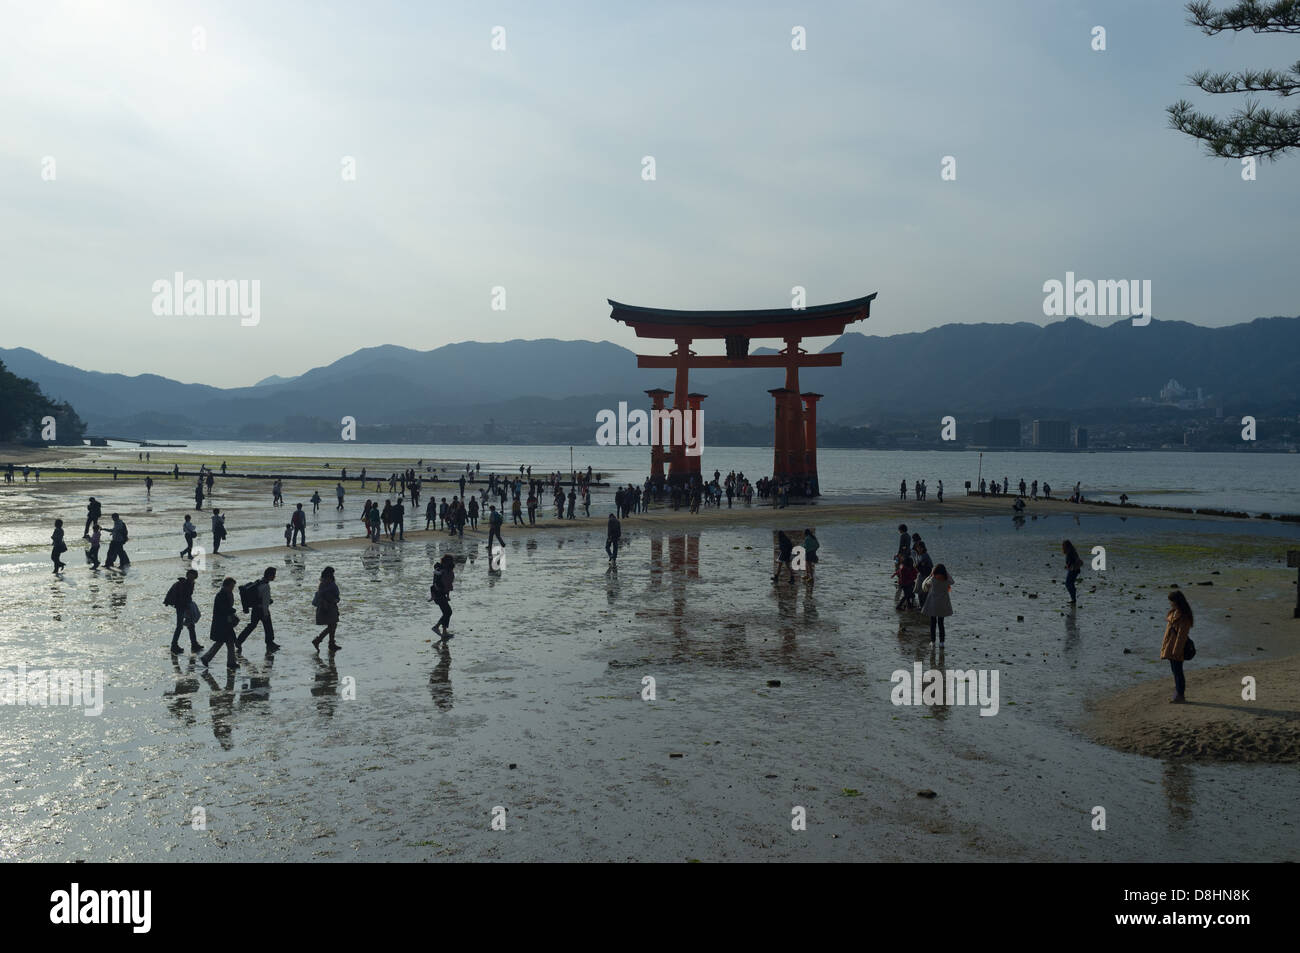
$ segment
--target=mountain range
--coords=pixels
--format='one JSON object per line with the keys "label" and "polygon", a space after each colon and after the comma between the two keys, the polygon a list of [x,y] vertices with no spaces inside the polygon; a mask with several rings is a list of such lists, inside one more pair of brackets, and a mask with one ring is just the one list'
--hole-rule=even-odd
{"label": "mountain range", "polygon": [[[27,348],[0,349],[0,360],[15,374],[35,380],[49,398],[68,401],[87,422],[89,434],[132,437],[247,438],[305,420],[336,433],[342,416],[356,417],[361,441],[365,425],[437,425],[491,436],[493,426],[527,428],[532,422],[594,428],[595,412],[625,399],[632,406],[647,406],[646,388],[674,386],[671,371],[637,369],[635,353],[610,342],[542,340],[491,343],[463,342],[423,351],[390,345],[365,348],[294,377],[271,376],[250,387],[221,388],[148,374],[133,376],[85,370],[50,360]],[[818,419],[829,425],[854,426],[948,414],[963,416],[1069,414],[1127,406],[1155,395],[1171,378],[1214,397],[1228,412],[1293,413],[1300,407],[1300,317],[1271,317],[1215,329],[1158,319],[1141,328],[1124,319],[1103,327],[1072,318],[1052,324],[956,324],[886,337],[847,332],[825,349],[844,352],[842,367],[801,370],[801,389],[822,393]],[[692,371],[690,390],[705,393],[706,420],[736,424],[771,424],[772,401],[766,390],[785,383],[781,370],[725,369]]]}

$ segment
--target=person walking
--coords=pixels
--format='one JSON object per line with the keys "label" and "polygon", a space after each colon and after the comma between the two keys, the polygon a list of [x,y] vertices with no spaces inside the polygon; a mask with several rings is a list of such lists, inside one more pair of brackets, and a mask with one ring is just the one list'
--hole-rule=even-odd
{"label": "person walking", "polygon": [[198,642],[195,629],[199,616],[198,606],[194,601],[194,590],[198,574],[196,570],[190,569],[172,584],[164,598],[164,605],[174,608],[176,619],[170,650],[172,654],[184,654],[179,645],[179,637],[183,628],[189,629],[191,652],[197,654],[202,652],[204,647]]}
{"label": "person walking", "polygon": [[471,495],[467,511],[471,529],[476,530],[480,511],[478,499]]}
{"label": "person walking", "polygon": [[[1183,592],[1176,589],[1169,593],[1168,597],[1171,607],[1166,616],[1166,625],[1162,641],[1161,658],[1168,660],[1175,684],[1175,693],[1169,702],[1180,704],[1186,704],[1185,692],[1186,686],[1183,663],[1194,651],[1189,635],[1194,620],[1192,610]],[[1191,652],[1187,651],[1191,645]]]}
{"label": "person walking", "polygon": [[921,610],[923,614],[930,617],[930,641],[933,646],[937,627],[939,645],[943,646],[946,634],[943,620],[953,614],[950,592],[954,581],[943,564],[938,564],[922,584],[921,588],[925,596]]}
{"label": "person walking", "polygon": [[[393,521],[393,530],[397,535],[398,540],[404,541],[404,516],[405,508],[402,497],[399,496],[394,504],[390,515]],[[393,537],[392,532],[390,534],[390,541]]]}
{"label": "person walking", "polygon": [[793,541],[781,530],[778,534],[778,563],[776,572],[772,577],[772,583],[779,583],[783,565],[789,573],[789,580],[792,585],[795,580],[792,565]]}
{"label": "person walking", "polygon": [[817,554],[820,544],[814,533],[810,528],[806,528],[802,544],[805,554],[805,582],[811,585],[814,581],[814,566],[819,560]]}
{"label": "person walking", "polygon": [[313,514],[316,514],[319,510],[321,499],[320,495],[318,491],[314,491],[310,500],[313,506]]}
{"label": "person walking", "polygon": [[621,523],[615,514],[611,513],[607,522],[607,536],[605,547],[611,565],[615,567],[621,538]]}
{"label": "person walking", "polygon": [[101,530],[97,520],[91,525],[90,546],[86,556],[92,570],[97,570],[100,564],[99,559],[99,552],[101,541]]}
{"label": "person walking", "polygon": [[298,503],[295,510],[291,516],[291,522],[293,529],[291,540],[296,546],[297,541],[301,540],[302,545],[306,546],[305,534],[306,522],[306,514],[303,508],[303,504]]}
{"label": "person walking", "polygon": [[316,624],[327,627],[311,642],[318,651],[321,641],[328,636],[329,640],[328,649],[330,653],[338,652],[341,647],[336,640],[336,631],[339,618],[339,605],[341,598],[340,592],[335,580],[335,569],[327,565],[322,571],[316,592],[311,603],[316,608],[315,616]]}
{"label": "person walking", "polygon": [[64,539],[65,534],[62,519],[56,519],[51,537],[52,544],[51,557],[53,568],[52,572],[56,574],[66,567],[61,559],[61,555],[68,548]]}
{"label": "person walking", "polygon": [[944,489],[942,480],[937,480],[937,502],[942,503],[943,501],[943,495]]}
{"label": "person walking", "polygon": [[1066,561],[1066,571],[1065,586],[1070,596],[1071,606],[1075,605],[1077,600],[1076,581],[1083,568],[1083,563],[1071,541],[1067,539],[1062,542],[1061,549]]}
{"label": "person walking", "polygon": [[589,487],[584,487],[583,494],[583,498],[584,516],[588,518],[590,517],[590,509],[591,499]]}
{"label": "person walking", "polygon": [[193,558],[192,548],[194,539],[197,535],[197,529],[192,521],[191,514],[186,514],[183,525],[183,534],[186,541],[186,547],[178,553],[181,558]]}
{"label": "person walking", "polygon": [[88,538],[91,525],[99,520],[102,510],[101,505],[94,496],[88,498],[87,513],[85,524],[83,531],[83,538]]}
{"label": "person walking", "polygon": [[448,627],[452,612],[449,600],[454,586],[454,557],[449,554],[442,557],[436,565],[430,591],[430,600],[436,603],[441,612],[439,620],[432,626],[432,630],[440,635],[440,641],[444,643],[453,636]]}
{"label": "person walking", "polygon": [[336,510],[340,511],[344,510],[344,499],[345,491],[342,482],[337,482],[335,490],[337,501]]}
{"label": "person walking", "polygon": [[219,548],[222,541],[226,538],[227,534],[225,527],[225,517],[221,515],[220,509],[214,508],[212,512],[211,522],[212,544],[212,551],[214,555],[219,552]]}
{"label": "person walking", "polygon": [[129,567],[130,561],[125,551],[124,547],[129,537],[126,525],[116,512],[109,515],[113,522],[110,532],[110,541],[107,556],[104,564],[105,568],[112,568],[115,561],[119,562],[119,567],[124,570]]}
{"label": "person walking", "polygon": [[201,511],[204,498],[204,491],[201,478],[196,484],[194,492],[195,506],[196,509]]}
{"label": "person walking", "polygon": [[371,506],[368,516],[369,535],[372,542],[377,542],[380,540],[381,518],[381,508],[376,501]]}
{"label": "person walking", "polygon": [[202,665],[207,668],[223,644],[227,650],[226,668],[231,669],[238,668],[236,638],[236,626],[239,621],[234,605],[236,579],[232,577],[225,577],[221,588],[215,596],[209,636],[212,644],[200,658]]}
{"label": "person walking", "polygon": [[267,566],[261,578],[255,585],[255,598],[252,602],[249,622],[239,634],[237,638],[236,648],[240,655],[243,644],[259,623],[263,626],[267,654],[270,655],[282,647],[274,641],[274,632],[270,609],[273,600],[271,595],[270,584],[276,577],[276,568]]}
{"label": "person walking", "polygon": [[489,524],[489,554],[491,554],[492,548],[492,542],[494,538],[499,542],[504,551],[504,541],[501,535],[501,530],[504,521],[502,516],[497,510],[495,505],[490,505]]}

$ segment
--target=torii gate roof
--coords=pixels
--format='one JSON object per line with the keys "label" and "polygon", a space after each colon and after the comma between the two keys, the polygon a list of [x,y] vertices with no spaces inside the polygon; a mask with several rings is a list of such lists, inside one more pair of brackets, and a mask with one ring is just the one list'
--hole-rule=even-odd
{"label": "torii gate roof", "polygon": [[639,337],[662,338],[722,338],[730,336],[756,337],[824,336],[841,334],[848,324],[869,318],[870,304],[877,292],[860,298],[799,309],[731,310],[674,310],[628,305],[607,298],[612,309],[610,318],[629,324]]}

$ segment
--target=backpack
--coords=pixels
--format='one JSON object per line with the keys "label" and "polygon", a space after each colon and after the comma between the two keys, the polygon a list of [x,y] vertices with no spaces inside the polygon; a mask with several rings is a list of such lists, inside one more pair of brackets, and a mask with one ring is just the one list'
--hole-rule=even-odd
{"label": "backpack", "polygon": [[260,598],[258,594],[257,589],[261,582],[261,580],[251,582],[238,586],[241,608],[246,611],[260,605]]}
{"label": "backpack", "polygon": [[1195,658],[1196,652],[1195,644],[1190,637],[1186,639],[1184,650],[1184,660],[1189,661]]}
{"label": "backpack", "polygon": [[177,607],[177,598],[179,594],[178,590],[183,585],[179,580],[170,587],[165,596],[163,604],[168,607]]}
{"label": "backpack", "polygon": [[129,541],[129,536],[126,525],[123,521],[121,524],[122,532],[122,537],[121,541],[123,544]]}

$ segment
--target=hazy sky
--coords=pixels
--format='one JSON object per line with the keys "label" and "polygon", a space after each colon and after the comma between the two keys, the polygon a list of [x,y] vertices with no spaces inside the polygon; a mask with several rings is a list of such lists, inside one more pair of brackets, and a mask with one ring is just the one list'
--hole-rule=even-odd
{"label": "hazy sky", "polygon": [[[1195,68],[1286,67],[1300,58],[1297,37],[1203,35],[1186,24],[1182,2],[846,2],[626,3],[52,2],[0,4],[0,345],[28,347],[75,366],[235,386],[328,363],[360,347],[391,343],[425,350],[464,339],[581,338],[638,346],[630,330],[611,321],[605,299],[672,308],[788,307],[797,284],[811,305],[879,292],[871,320],[853,329],[887,335],[953,322],[1044,322],[1042,282],[1066,276],[1151,280],[1155,317],[1216,325],[1300,311],[1300,270],[1296,264],[1300,155],[1259,165],[1257,181],[1243,182],[1239,163],[1205,157],[1198,143],[1168,129],[1164,106],[1184,97],[1225,114],[1237,97],[1206,97],[1185,84]],[[261,323],[246,328],[237,317],[156,317],[152,284],[179,271],[188,278],[259,280]],[[1106,52],[1090,49],[1092,26],[1106,27]],[[957,180],[940,180],[943,156],[957,158]],[[806,28],[806,51],[791,50],[792,27]],[[493,287],[506,288],[506,310],[491,310]],[[642,179],[643,156],[654,156],[656,180]],[[343,156],[355,157],[355,182],[342,177]],[[496,26],[504,27],[505,51],[491,49]]]}

